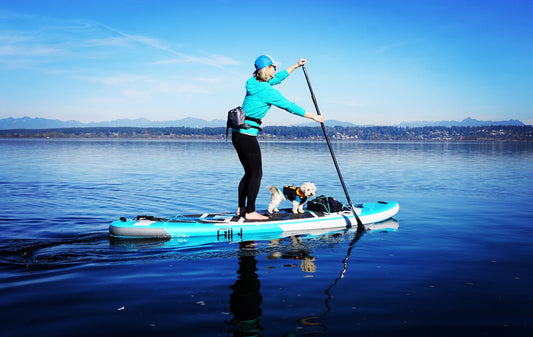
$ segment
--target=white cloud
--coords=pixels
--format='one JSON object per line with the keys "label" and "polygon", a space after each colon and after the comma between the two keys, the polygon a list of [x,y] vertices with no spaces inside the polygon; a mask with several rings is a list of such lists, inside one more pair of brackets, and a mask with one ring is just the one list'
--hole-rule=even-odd
{"label": "white cloud", "polygon": [[104,38],[87,40],[83,45],[85,47],[121,47],[127,44],[127,39],[126,39],[122,37],[106,37]]}
{"label": "white cloud", "polygon": [[239,64],[239,62],[230,58],[226,57],[222,55],[217,55],[203,56],[205,57],[186,55],[181,53],[173,52],[175,54],[180,57],[171,59],[158,61],[154,62],[154,64],[176,64],[191,63],[195,63],[213,66],[219,68],[223,68],[228,65],[235,65]]}
{"label": "white cloud", "polygon": [[191,84],[179,84],[174,82],[170,82],[160,81],[159,86],[152,88],[153,92],[166,93],[186,93],[201,94],[210,92],[204,87],[206,86],[202,86]]}
{"label": "white cloud", "polygon": [[132,85],[150,82],[154,82],[151,78],[147,76],[131,74],[118,74],[120,75],[108,76],[103,76],[99,77],[95,76],[91,77],[84,77],[91,81],[98,82],[107,85],[111,86]]}
{"label": "white cloud", "polygon": [[121,43],[125,41],[129,42],[133,42],[172,54],[178,57],[170,59],[152,62],[155,64],[195,63],[213,66],[219,68],[223,68],[228,65],[237,65],[239,62],[223,55],[216,54],[205,56],[200,56],[190,55],[174,50],[163,43],[158,39],[142,35],[134,35],[128,34],[108,26],[102,25],[105,29],[120,35],[123,39],[109,41],[107,42]]}
{"label": "white cloud", "polygon": [[134,98],[146,98],[150,97],[150,93],[149,91],[130,89],[126,89],[122,91],[122,94],[127,97]]}
{"label": "white cloud", "polygon": [[18,46],[8,45],[0,45],[0,56],[26,57],[35,57],[56,55],[62,52],[62,50],[56,48],[50,47],[31,46],[31,47]]}
{"label": "white cloud", "polygon": [[[222,69],[226,66],[237,65],[239,62],[229,57],[217,54],[197,55],[184,53],[170,47],[163,41],[155,37],[139,34],[130,34],[101,23],[85,22],[77,20],[61,20],[42,17],[41,20],[33,20],[41,24],[36,28],[29,28],[25,31],[9,32],[0,34],[0,61],[5,64],[31,65],[48,63],[52,61],[56,63],[61,60],[56,59],[52,60],[49,56],[62,56],[66,67],[84,60],[96,58],[113,61],[113,53],[122,52],[125,46],[141,48],[134,55],[139,55],[139,61],[144,63],[146,58],[154,58],[153,64],[195,64],[206,65]],[[171,59],[158,61],[155,58],[161,58],[161,54],[153,54],[154,50],[169,54]],[[33,62],[21,62],[20,58],[32,58]]]}
{"label": "white cloud", "polygon": [[[133,74],[120,74],[113,76],[91,77],[86,77],[87,80],[103,84],[112,87],[120,88],[122,93],[131,97],[147,97],[155,93],[172,94],[184,93],[191,94],[202,94],[210,92],[206,88],[206,86],[193,79],[181,79],[177,78],[173,79],[167,79],[149,76]],[[206,81],[206,79],[201,80]]]}
{"label": "white cloud", "polygon": [[16,34],[0,34],[0,42],[5,43],[16,43],[33,39],[31,36],[20,35]]}

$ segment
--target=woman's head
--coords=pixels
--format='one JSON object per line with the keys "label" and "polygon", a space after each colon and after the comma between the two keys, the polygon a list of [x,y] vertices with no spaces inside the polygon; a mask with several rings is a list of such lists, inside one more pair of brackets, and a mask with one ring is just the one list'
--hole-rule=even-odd
{"label": "woman's head", "polygon": [[255,71],[253,76],[259,81],[269,82],[274,76],[275,74],[276,68],[273,64],[269,66],[265,67]]}
{"label": "woman's head", "polygon": [[260,55],[255,61],[255,66],[256,70],[254,73],[255,78],[260,81],[268,81],[274,77],[277,65],[271,57],[267,55]]}

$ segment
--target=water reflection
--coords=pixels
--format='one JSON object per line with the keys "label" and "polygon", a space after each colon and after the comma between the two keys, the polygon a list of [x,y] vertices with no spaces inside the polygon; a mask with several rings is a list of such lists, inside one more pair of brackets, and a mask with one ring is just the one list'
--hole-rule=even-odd
{"label": "water reflection", "polygon": [[321,314],[302,318],[297,321],[303,327],[297,332],[284,334],[283,337],[289,337],[301,335],[306,335],[308,336],[323,333],[329,329],[323,322],[319,321],[331,311],[330,301],[334,298],[331,292],[332,290],[344,276],[348,268],[348,261],[351,255],[352,249],[354,248],[355,244],[361,237],[364,231],[356,231],[352,233],[354,236],[351,240],[345,257],[342,262],[343,267],[337,277],[324,292],[326,295],[324,302],[325,310]]}
{"label": "water reflection", "polygon": [[[280,243],[285,240],[289,240],[290,244],[289,248],[282,251],[276,251],[269,254],[268,259],[277,259],[279,258],[300,261],[300,269],[304,272],[312,273],[316,272],[317,268],[314,262],[317,259],[311,255],[311,251],[309,247],[304,242],[301,235],[294,235],[287,238],[283,238],[271,240],[269,246],[274,248],[279,247]],[[292,267],[296,265],[294,265],[288,265]]]}
{"label": "water reflection", "polygon": [[239,267],[237,271],[238,277],[237,281],[230,287],[232,291],[229,302],[230,306],[230,310],[234,317],[228,323],[235,327],[228,331],[228,336],[231,332],[233,336],[260,336],[263,329],[260,324],[260,318],[262,314],[261,305],[263,298],[260,292],[260,281],[256,272],[257,270],[256,250],[253,242],[241,242],[239,245]]}
{"label": "water reflection", "polygon": [[[258,253],[253,242],[241,242],[239,246],[239,267],[237,271],[238,279],[230,288],[232,291],[229,302],[233,318],[226,323],[233,325],[233,328],[228,331],[228,335],[239,336],[261,336],[263,328],[259,322],[262,314],[261,305],[263,298],[260,291],[260,282],[257,272],[257,262],[256,257]],[[325,332],[329,328],[320,320],[329,313],[331,309],[330,302],[333,298],[331,291],[343,277],[348,268],[348,262],[353,248],[364,232],[360,231],[347,231],[343,234],[339,233],[331,235],[353,235],[348,248],[346,255],[342,261],[342,268],[335,279],[324,292],[326,296],[324,303],[325,309],[321,314],[307,317],[303,317],[297,320],[299,326],[298,331],[285,334],[283,336],[313,335]],[[304,272],[315,272],[318,266],[313,262],[317,259],[311,255],[311,250],[299,234],[287,238],[271,240],[270,247],[278,247],[281,240],[290,240],[289,248],[282,249],[269,254],[269,259],[275,259],[280,258],[300,261],[300,269]]]}

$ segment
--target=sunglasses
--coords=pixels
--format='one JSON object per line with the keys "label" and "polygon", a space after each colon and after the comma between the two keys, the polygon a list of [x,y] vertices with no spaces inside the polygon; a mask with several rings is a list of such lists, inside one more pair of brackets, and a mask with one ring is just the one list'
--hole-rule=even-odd
{"label": "sunglasses", "polygon": [[277,68],[275,65],[271,65],[269,66],[273,67],[276,72]]}

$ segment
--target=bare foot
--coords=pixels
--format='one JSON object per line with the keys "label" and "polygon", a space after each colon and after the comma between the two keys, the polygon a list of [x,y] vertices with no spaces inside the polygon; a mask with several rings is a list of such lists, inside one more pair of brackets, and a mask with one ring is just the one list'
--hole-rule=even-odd
{"label": "bare foot", "polygon": [[247,220],[259,221],[268,220],[269,218],[270,217],[266,216],[260,214],[256,212],[251,212],[253,213],[246,213],[245,218]]}

